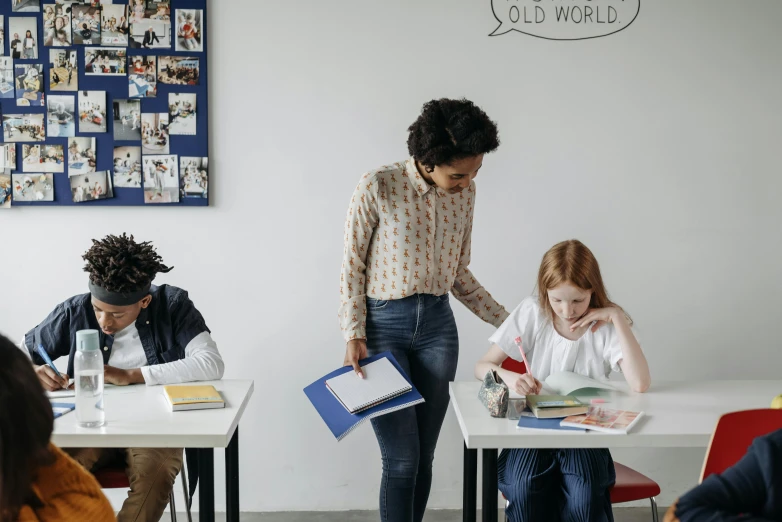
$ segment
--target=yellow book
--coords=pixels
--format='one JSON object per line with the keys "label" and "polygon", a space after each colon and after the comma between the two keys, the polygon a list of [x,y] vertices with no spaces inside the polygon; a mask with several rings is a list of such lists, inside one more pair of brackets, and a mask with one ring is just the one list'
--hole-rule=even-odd
{"label": "yellow book", "polygon": [[212,385],[168,385],[164,387],[164,393],[167,400],[172,411],[178,411],[202,409],[225,408],[225,403],[221,396]]}

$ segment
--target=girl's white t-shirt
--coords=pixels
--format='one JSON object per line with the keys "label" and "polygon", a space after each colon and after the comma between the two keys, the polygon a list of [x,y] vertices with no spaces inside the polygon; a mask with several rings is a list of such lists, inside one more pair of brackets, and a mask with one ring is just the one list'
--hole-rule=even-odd
{"label": "girl's white t-shirt", "polygon": [[602,325],[596,332],[592,332],[590,327],[578,340],[569,340],[559,334],[541,309],[536,297],[526,297],[514,310],[489,340],[500,347],[508,356],[519,361],[523,360],[514,339],[520,336],[526,356],[532,367],[532,373],[537,380],[544,381],[550,374],[560,371],[568,371],[600,380],[607,378],[612,371],[621,372],[619,364],[623,357],[619,340],[615,327],[611,324]]}

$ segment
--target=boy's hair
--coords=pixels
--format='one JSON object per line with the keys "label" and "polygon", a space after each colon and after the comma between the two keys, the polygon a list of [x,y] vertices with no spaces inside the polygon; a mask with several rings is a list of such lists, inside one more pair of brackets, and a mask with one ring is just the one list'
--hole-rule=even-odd
{"label": "boy's hair", "polygon": [[0,520],[16,520],[20,508],[30,500],[31,486],[38,468],[50,464],[53,458],[49,450],[49,441],[53,428],[53,414],[51,405],[38,378],[35,373],[29,360],[20,349],[4,336],[0,335],[0,417]]}
{"label": "boy's hair", "polygon": [[482,110],[466,99],[454,100],[444,98],[430,101],[425,104],[419,117],[408,129],[409,133],[407,142],[409,154],[426,167],[432,168],[437,165],[450,164],[455,161],[494,151],[499,145],[498,131],[496,126]]}
{"label": "boy's hair", "polygon": [[158,273],[167,273],[172,269],[161,263],[162,259],[149,242],[136,243],[132,235],[128,236],[124,233],[120,236],[109,235],[100,240],[93,240],[93,245],[82,257],[87,263],[83,270],[89,273],[90,282],[111,292],[124,294],[134,292],[150,284]]}
{"label": "boy's hair", "polygon": [[[589,305],[590,309],[614,306],[620,308],[609,299],[600,271],[599,265],[594,255],[583,243],[575,239],[561,242],[553,246],[543,257],[539,270],[537,284],[539,305],[549,319],[553,320],[554,314],[548,298],[548,291],[562,284],[570,284],[583,290],[592,291]],[[628,314],[623,311],[632,326],[632,320]]]}

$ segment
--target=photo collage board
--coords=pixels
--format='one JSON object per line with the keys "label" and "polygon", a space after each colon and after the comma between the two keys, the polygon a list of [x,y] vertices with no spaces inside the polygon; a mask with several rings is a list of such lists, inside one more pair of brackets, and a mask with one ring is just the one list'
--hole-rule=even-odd
{"label": "photo collage board", "polygon": [[0,146],[0,209],[22,206],[81,205],[112,206],[158,205],[187,206],[208,206],[211,175],[208,156],[208,121],[206,0],[3,0],[0,4],[0,110],[3,131]]}

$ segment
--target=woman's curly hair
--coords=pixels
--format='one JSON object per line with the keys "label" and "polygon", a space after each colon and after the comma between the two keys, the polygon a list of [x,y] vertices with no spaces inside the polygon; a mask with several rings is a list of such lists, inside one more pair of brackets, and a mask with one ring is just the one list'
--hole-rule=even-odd
{"label": "woman's curly hair", "polygon": [[93,284],[101,287],[111,292],[122,293],[128,293],[136,291],[152,282],[157,273],[167,273],[172,269],[161,263],[162,259],[149,242],[136,243],[132,235],[128,236],[124,233],[120,236],[109,235],[101,240],[93,240],[93,245],[82,257],[87,263],[84,268]]}
{"label": "woman's curly hair", "polygon": [[429,101],[424,105],[420,116],[409,128],[409,134],[407,142],[409,154],[426,167],[432,168],[437,165],[450,164],[454,161],[494,151],[499,145],[498,131],[495,123],[478,107],[467,99],[455,100],[443,99]]}

